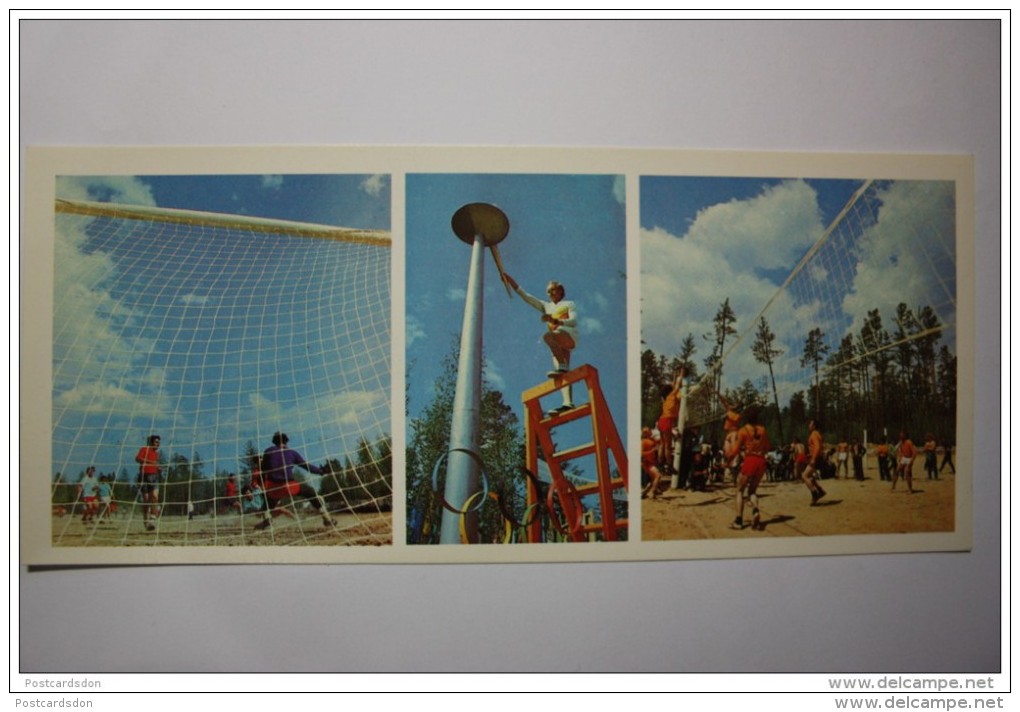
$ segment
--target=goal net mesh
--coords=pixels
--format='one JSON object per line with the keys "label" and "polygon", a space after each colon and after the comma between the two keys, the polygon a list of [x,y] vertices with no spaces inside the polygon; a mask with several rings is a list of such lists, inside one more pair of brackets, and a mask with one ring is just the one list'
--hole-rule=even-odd
{"label": "goal net mesh", "polygon": [[[203,213],[57,200],[56,205],[52,384],[52,469],[53,543],[66,546],[148,544],[191,545],[384,543],[391,541],[390,370],[390,259],[389,232],[326,227]],[[305,504],[284,507],[264,530],[254,526],[268,516],[257,507],[260,491],[249,491],[260,454],[277,431],[288,433],[290,445],[326,475],[300,474],[337,520],[336,528],[323,527],[322,517]],[[144,530],[136,454],[151,434],[161,437],[158,527],[151,533]],[[111,506],[89,512],[80,485],[89,466]]]}

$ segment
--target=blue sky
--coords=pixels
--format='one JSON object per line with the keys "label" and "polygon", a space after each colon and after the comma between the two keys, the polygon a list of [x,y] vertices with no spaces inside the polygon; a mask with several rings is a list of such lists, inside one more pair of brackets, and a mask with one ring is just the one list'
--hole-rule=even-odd
{"label": "blue sky", "polygon": [[[902,301],[912,308],[932,305],[945,325],[955,323],[955,201],[952,182],[922,181],[876,182],[782,295],[775,296],[783,283],[864,181],[694,177],[643,177],[640,184],[642,340],[659,354],[675,355],[685,335],[693,333],[698,350],[694,357],[701,371],[712,344],[702,336],[712,332],[712,319],[727,296],[737,317],[736,330],[752,329],[724,366],[724,388],[735,388],[747,377],[757,386],[764,370],[749,353],[756,316],[775,297],[765,316],[785,353],[777,365],[780,390],[804,389],[799,360],[808,330],[821,327],[833,352],[846,332],[857,332],[868,309],[880,308],[886,330],[893,331],[896,305]],[[945,329],[942,340],[955,352],[955,330]]]}
{"label": "blue sky", "polygon": [[[365,318],[390,308],[388,248],[368,248],[309,238],[208,233],[201,236],[108,234],[99,230],[102,222],[61,216],[57,219],[54,309],[54,422],[53,469],[74,476],[89,463],[104,472],[136,469],[133,455],[150,431],[161,435],[164,453],[200,454],[207,473],[238,470],[238,456],[248,438],[263,449],[276,429],[286,429],[294,446],[314,462],[351,453],[358,437],[376,438],[389,432],[389,319]],[[65,176],[57,178],[57,197],[225,213],[336,226],[389,230],[390,226],[390,184],[387,175],[241,175],[237,176]],[[357,374],[352,349],[368,350],[368,376]],[[341,307],[365,305],[356,318]]]}
{"label": "blue sky", "polygon": [[[544,299],[546,283],[554,279],[564,284],[568,299],[577,302],[581,336],[571,365],[590,363],[599,370],[601,384],[622,438],[626,433],[626,281],[624,177],[604,175],[411,174],[407,177],[406,200],[407,225],[406,322],[410,419],[415,418],[430,401],[442,358],[449,353],[461,330],[471,249],[451,231],[451,216],[466,203],[483,202],[499,205],[510,220],[510,232],[499,246],[505,270],[529,293]],[[485,257],[484,329],[485,379],[523,419],[521,392],[543,382],[551,364],[549,350],[540,339],[545,329],[538,312],[504,290],[490,255]]]}

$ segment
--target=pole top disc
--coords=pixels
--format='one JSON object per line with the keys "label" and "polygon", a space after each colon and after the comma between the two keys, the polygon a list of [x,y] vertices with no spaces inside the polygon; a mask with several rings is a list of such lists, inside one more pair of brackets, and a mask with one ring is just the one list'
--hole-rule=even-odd
{"label": "pole top disc", "polygon": [[494,205],[483,203],[471,203],[463,206],[456,211],[451,220],[451,225],[454,233],[463,241],[468,244],[474,244],[476,236],[481,236],[485,246],[491,247],[502,241],[507,235],[509,231],[509,221],[504,212]]}

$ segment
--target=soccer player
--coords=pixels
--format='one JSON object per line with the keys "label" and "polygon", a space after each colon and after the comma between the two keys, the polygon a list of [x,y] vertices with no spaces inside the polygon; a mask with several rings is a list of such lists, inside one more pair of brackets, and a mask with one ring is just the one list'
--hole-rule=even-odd
{"label": "soccer player", "polygon": [[[504,275],[506,283],[528,304],[542,313],[541,320],[547,325],[547,330],[543,335],[543,340],[551,352],[553,369],[546,375],[550,378],[557,378],[569,371],[571,353],[576,347],[579,338],[577,308],[575,302],[565,299],[565,288],[558,281],[549,281],[546,291],[550,301],[543,301],[525,292],[510,275]],[[552,412],[556,414],[573,408],[572,396],[570,384],[561,389],[563,404]]]}
{"label": "soccer player", "polygon": [[235,473],[230,473],[225,481],[224,498],[224,505],[222,509],[229,511],[233,508],[239,513],[243,510],[238,495],[238,489]]}
{"label": "soccer player", "polygon": [[[272,446],[265,450],[262,458],[260,470],[266,487],[265,494],[269,508],[275,514],[282,502],[309,501],[322,517],[323,525],[327,527],[335,526],[336,522],[330,515],[324,501],[312,487],[296,479],[292,468],[296,466],[316,475],[326,474],[323,469],[307,462],[298,452],[288,447],[289,438],[285,433],[277,432],[272,437]],[[258,529],[264,529],[270,526],[271,519],[265,518],[254,527]]]}
{"label": "soccer player", "polygon": [[732,529],[743,530],[743,514],[745,493],[752,506],[752,530],[762,529],[756,491],[767,468],[766,454],[771,448],[765,429],[761,423],[759,407],[752,405],[744,411],[745,425],[737,431],[739,446],[744,455],[736,486],[736,517],[731,525]]}
{"label": "soccer player", "polygon": [[906,482],[908,489],[908,493],[913,494],[912,481],[912,466],[917,454],[917,449],[910,439],[907,431],[901,430],[899,436],[899,441],[896,447],[896,459],[897,465],[893,475],[892,485],[891,490],[895,490],[898,479],[902,476]]}
{"label": "soccer player", "polygon": [[139,474],[138,479],[143,505],[143,523],[147,531],[154,531],[159,512],[158,505],[160,467],[159,462],[159,448],[161,440],[159,435],[150,435],[147,439],[146,445],[140,448],[134,460],[139,464]]}
{"label": "soccer player", "polygon": [[94,475],[95,471],[95,466],[89,466],[86,469],[78,485],[78,498],[83,503],[84,509],[81,522],[85,523],[90,521],[95,517],[98,507],[97,501],[99,485]]}
{"label": "soccer player", "polygon": [[825,490],[820,486],[816,472],[822,470],[825,462],[823,439],[818,422],[812,419],[808,424],[809,434],[807,443],[808,459],[807,464],[800,477],[811,493],[812,498],[811,506],[815,506],[820,499],[826,495]]}
{"label": "soccer player", "polygon": [[112,496],[112,484],[114,480],[114,475],[100,476],[98,481],[97,490],[97,496],[99,511],[96,518],[99,520],[109,520],[111,516]]}

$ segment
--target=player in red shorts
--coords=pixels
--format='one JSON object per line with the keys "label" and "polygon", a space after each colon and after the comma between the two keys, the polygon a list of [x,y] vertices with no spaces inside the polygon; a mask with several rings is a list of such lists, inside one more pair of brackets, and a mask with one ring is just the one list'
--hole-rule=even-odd
{"label": "player in red shorts", "polygon": [[662,478],[662,474],[657,465],[656,460],[658,448],[650,428],[642,427],[641,456],[642,468],[648,476],[650,481],[644,488],[642,492],[642,498],[646,497],[650,492],[653,499],[657,497],[659,484]]}
{"label": "player in red shorts", "polygon": [[94,519],[98,510],[98,483],[94,475],[95,471],[95,466],[89,466],[82,477],[78,486],[78,497],[84,506],[84,510],[82,520],[83,523],[88,522]]}
{"label": "player in red shorts", "polygon": [[676,374],[672,386],[664,385],[660,390],[660,396],[662,400],[662,406],[660,416],[657,422],[657,428],[661,437],[658,449],[658,461],[667,467],[671,465],[673,450],[673,430],[677,425],[680,408],[680,396],[684,375],[684,370],[682,367]]}
{"label": "player in red shorts", "polygon": [[743,514],[745,495],[752,505],[752,529],[762,529],[758,504],[757,488],[766,471],[766,454],[771,448],[764,426],[760,422],[760,409],[752,404],[743,413],[746,424],[737,431],[738,447],[743,451],[744,455],[736,485],[736,517],[730,528],[739,530],[743,528]]}

